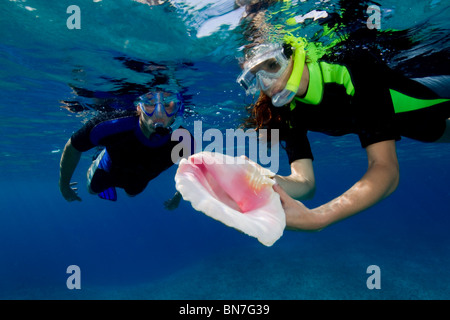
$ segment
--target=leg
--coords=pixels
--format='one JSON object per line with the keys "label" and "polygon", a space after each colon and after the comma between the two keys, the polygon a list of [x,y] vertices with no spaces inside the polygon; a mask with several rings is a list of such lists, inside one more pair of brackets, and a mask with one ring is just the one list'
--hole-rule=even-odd
{"label": "leg", "polygon": [[93,161],[87,172],[87,188],[89,193],[92,194],[99,194],[91,190],[91,183],[95,173],[98,167],[98,161]]}
{"label": "leg", "polygon": [[89,192],[90,193],[95,195],[100,193],[105,190],[111,187],[114,187],[113,179],[109,173],[97,167],[94,171],[92,168],[96,165],[92,166],[91,164],[91,168],[88,171],[87,188]]}
{"label": "leg", "polygon": [[148,180],[136,175],[129,175],[124,179],[122,180],[124,183],[123,187],[126,193],[129,197],[134,197],[143,192],[148,184],[149,182]]}
{"label": "leg", "polygon": [[442,136],[435,142],[442,143],[450,143],[450,118],[446,120],[446,127],[444,132]]}
{"label": "leg", "polygon": [[105,148],[97,157],[93,162],[87,172],[87,186],[88,192],[95,195],[100,193],[105,190],[111,187],[114,187],[113,178],[111,174],[107,171],[102,168],[102,163],[101,161],[105,153]]}
{"label": "leg", "polygon": [[97,155],[96,159],[93,161],[87,172],[87,188],[89,193],[92,194],[98,194],[98,192],[94,192],[91,187],[92,180],[99,166],[101,160],[104,154],[106,149],[103,149],[101,153]]}

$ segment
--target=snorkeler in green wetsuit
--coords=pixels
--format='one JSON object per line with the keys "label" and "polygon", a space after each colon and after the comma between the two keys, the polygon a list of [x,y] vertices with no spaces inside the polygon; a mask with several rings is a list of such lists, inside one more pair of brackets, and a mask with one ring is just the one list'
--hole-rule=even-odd
{"label": "snorkeler in green wetsuit", "polygon": [[[251,115],[245,126],[280,130],[280,138],[286,142],[285,146],[291,167],[291,174],[287,176],[274,176],[277,183],[274,188],[280,195],[286,215],[287,227],[296,230],[319,230],[368,208],[390,195],[398,187],[399,171],[395,142],[402,136],[425,142],[450,142],[450,99],[443,99],[428,88],[393,71],[366,51],[362,50],[342,59],[341,63],[331,63],[323,59],[313,62],[308,61],[305,51],[301,46],[295,47],[291,44],[264,43],[252,48],[243,65],[243,71],[237,80],[249,93],[260,90],[259,98],[251,108]],[[315,190],[315,181],[313,167],[313,157],[307,136],[309,130],[337,136],[353,133],[358,135],[362,146],[366,151],[368,159],[368,169],[361,179],[342,195],[316,208],[310,209],[297,200],[312,198]]]}

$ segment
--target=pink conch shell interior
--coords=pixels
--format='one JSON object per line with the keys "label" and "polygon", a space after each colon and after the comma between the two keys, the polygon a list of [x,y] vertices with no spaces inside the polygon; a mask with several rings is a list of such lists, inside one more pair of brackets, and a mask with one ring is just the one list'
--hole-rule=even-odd
{"label": "pink conch shell interior", "polygon": [[266,246],[270,246],[282,236],[285,225],[285,215],[278,195],[272,188],[274,181],[268,176],[273,175],[270,171],[243,157],[236,158],[218,153],[200,152],[186,159],[181,160],[175,178],[177,190],[181,193],[184,199],[190,202],[195,209],[229,226],[239,230],[257,239]]}

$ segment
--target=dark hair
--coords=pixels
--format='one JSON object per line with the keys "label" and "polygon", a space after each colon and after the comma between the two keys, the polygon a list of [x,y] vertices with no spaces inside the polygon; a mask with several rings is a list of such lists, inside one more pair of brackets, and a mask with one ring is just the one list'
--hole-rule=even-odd
{"label": "dark hair", "polygon": [[283,44],[283,51],[284,55],[289,59],[292,55],[293,53],[292,46],[290,44],[284,43]]}
{"label": "dark hair", "polygon": [[[241,127],[248,129],[250,128],[258,130],[261,129],[268,129],[268,137],[270,140],[270,135],[271,129],[280,129],[288,127],[289,115],[289,106],[279,107],[274,107],[272,103],[271,98],[262,91],[260,91],[259,97],[255,103],[245,107],[249,115],[244,121]],[[285,130],[281,130],[280,134],[281,133]],[[284,137],[279,137],[282,139]]]}

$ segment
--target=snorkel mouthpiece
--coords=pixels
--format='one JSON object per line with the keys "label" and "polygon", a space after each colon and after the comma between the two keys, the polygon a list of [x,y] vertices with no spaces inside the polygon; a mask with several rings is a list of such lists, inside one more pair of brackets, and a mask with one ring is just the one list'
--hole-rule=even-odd
{"label": "snorkel mouthpiece", "polygon": [[287,104],[292,101],[296,94],[299,88],[302,76],[306,58],[306,54],[303,46],[295,49],[293,70],[285,88],[280,92],[276,94],[272,97],[272,104],[276,107],[281,107]]}
{"label": "snorkel mouthpiece", "polygon": [[165,128],[162,124],[156,124],[155,127],[155,133],[162,136],[171,133],[170,126],[169,128]]}

